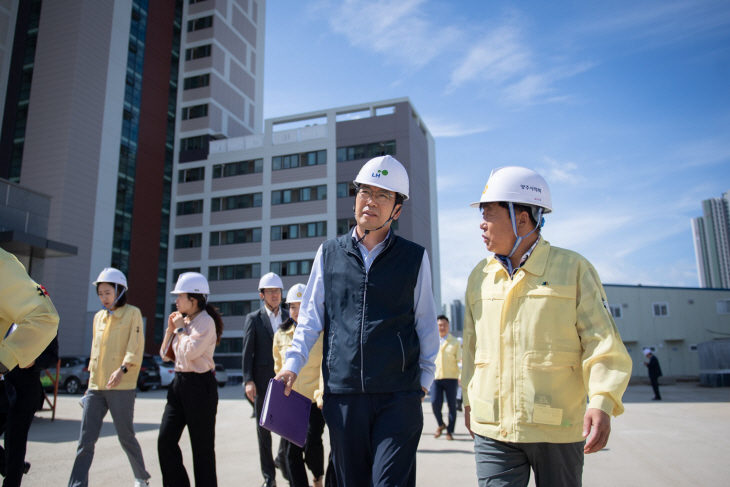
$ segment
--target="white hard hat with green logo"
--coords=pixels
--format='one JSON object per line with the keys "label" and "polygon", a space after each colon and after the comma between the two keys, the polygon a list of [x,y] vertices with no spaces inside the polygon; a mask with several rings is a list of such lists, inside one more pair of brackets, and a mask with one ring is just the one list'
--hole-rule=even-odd
{"label": "white hard hat with green logo", "polygon": [[409,179],[406,171],[402,164],[390,155],[386,155],[373,158],[366,163],[361,169],[353,182],[357,185],[362,184],[377,187],[403,195],[404,200],[409,198]]}

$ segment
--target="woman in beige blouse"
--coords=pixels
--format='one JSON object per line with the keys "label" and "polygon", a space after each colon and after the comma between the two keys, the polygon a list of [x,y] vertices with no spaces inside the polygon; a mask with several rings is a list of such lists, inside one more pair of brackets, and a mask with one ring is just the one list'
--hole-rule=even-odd
{"label": "woman in beige blouse", "polygon": [[178,310],[169,316],[168,325],[160,352],[164,361],[175,361],[175,376],[168,390],[167,402],[161,423],[158,441],[158,453],[164,486],[177,487],[190,487],[190,481],[183,463],[179,443],[184,427],[188,427],[193,455],[195,486],[217,486],[215,455],[215,427],[218,399],[218,390],[214,372],[213,354],[222,334],[223,322],[216,308],[207,303],[209,288],[206,278],[199,273],[190,272],[181,274],[172,293],[178,295],[175,302]]}

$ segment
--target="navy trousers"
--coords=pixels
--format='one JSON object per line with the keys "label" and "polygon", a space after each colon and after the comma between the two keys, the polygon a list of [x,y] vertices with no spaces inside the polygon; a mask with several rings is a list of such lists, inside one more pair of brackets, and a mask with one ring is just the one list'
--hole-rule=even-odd
{"label": "navy trousers", "polygon": [[447,432],[453,434],[456,420],[456,400],[458,385],[458,379],[440,379],[433,382],[430,392],[433,412],[437,421],[439,427],[444,425],[442,414],[443,396],[446,395],[448,410],[448,419]]}
{"label": "navy trousers", "polygon": [[423,395],[422,390],[378,394],[326,394],[322,411],[330,433],[332,456],[337,484],[349,487],[416,487],[416,453],[423,426],[423,416],[421,402]]}
{"label": "navy trousers", "polygon": [[5,376],[5,380],[0,383],[0,392],[3,396],[0,400],[0,435],[4,433],[5,450],[0,446],[0,474],[5,477],[2,485],[5,487],[20,486],[23,474],[27,440],[30,427],[41,396],[40,372],[17,367]]}

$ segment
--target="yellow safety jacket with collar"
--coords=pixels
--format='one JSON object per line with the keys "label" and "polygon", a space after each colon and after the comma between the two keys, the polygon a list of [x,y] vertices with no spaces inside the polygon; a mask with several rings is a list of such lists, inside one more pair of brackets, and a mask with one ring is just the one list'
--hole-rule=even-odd
{"label": "yellow safety jacket with collar", "polygon": [[582,441],[582,429],[587,397],[589,406],[617,416],[625,410],[621,400],[631,375],[632,363],[609,311],[605,292],[596,271],[586,259],[574,252],[554,247],[540,237],[540,241],[525,263],[511,279],[503,266],[494,258],[482,260],[469,276],[466,294],[462,380],[464,404],[471,407],[471,430],[477,434],[506,442],[540,442],[565,443]]}
{"label": "yellow safety jacket with collar", "polygon": [[459,364],[462,359],[462,349],[461,345],[456,337],[449,333],[440,345],[438,354],[435,361],[436,369],[435,376],[435,380],[446,379],[458,379],[460,375]]}
{"label": "yellow safety jacket with collar", "polygon": [[135,389],[143,357],[145,340],[142,316],[139,309],[129,304],[118,308],[111,313],[105,310],[98,311],[94,317],[93,328],[94,332],[89,367],[90,376],[88,389],[97,390],[107,390],[107,383],[113,373],[125,362],[133,365],[123,377],[121,383],[113,390],[128,390]]}
{"label": "yellow safety jacket with collar", "polygon": [[[59,319],[58,314],[44,287],[34,282],[28,275],[24,267],[13,254],[0,249],[0,364],[9,371],[18,366],[22,368],[28,367],[44,350],[57,334]],[[15,331],[5,339],[9,329],[14,323],[18,325]]]}
{"label": "yellow safety jacket with collar", "polygon": [[[313,402],[317,402],[316,390],[321,390],[320,383],[322,356],[323,358],[323,334],[320,335],[309,354],[309,358],[306,365],[302,368],[292,388],[294,390],[308,398]],[[286,351],[291,347],[295,326],[291,326],[285,331],[280,329],[275,333],[273,345],[274,369],[276,374],[280,371],[285,361]]]}

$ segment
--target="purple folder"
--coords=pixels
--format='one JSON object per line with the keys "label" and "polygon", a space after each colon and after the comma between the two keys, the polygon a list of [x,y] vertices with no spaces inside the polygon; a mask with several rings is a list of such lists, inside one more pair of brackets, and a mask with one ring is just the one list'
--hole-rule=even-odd
{"label": "purple folder", "polygon": [[312,401],[298,392],[292,390],[289,396],[285,396],[285,386],[283,382],[271,379],[266,394],[260,419],[260,425],[270,431],[277,434],[300,447],[304,447]]}

